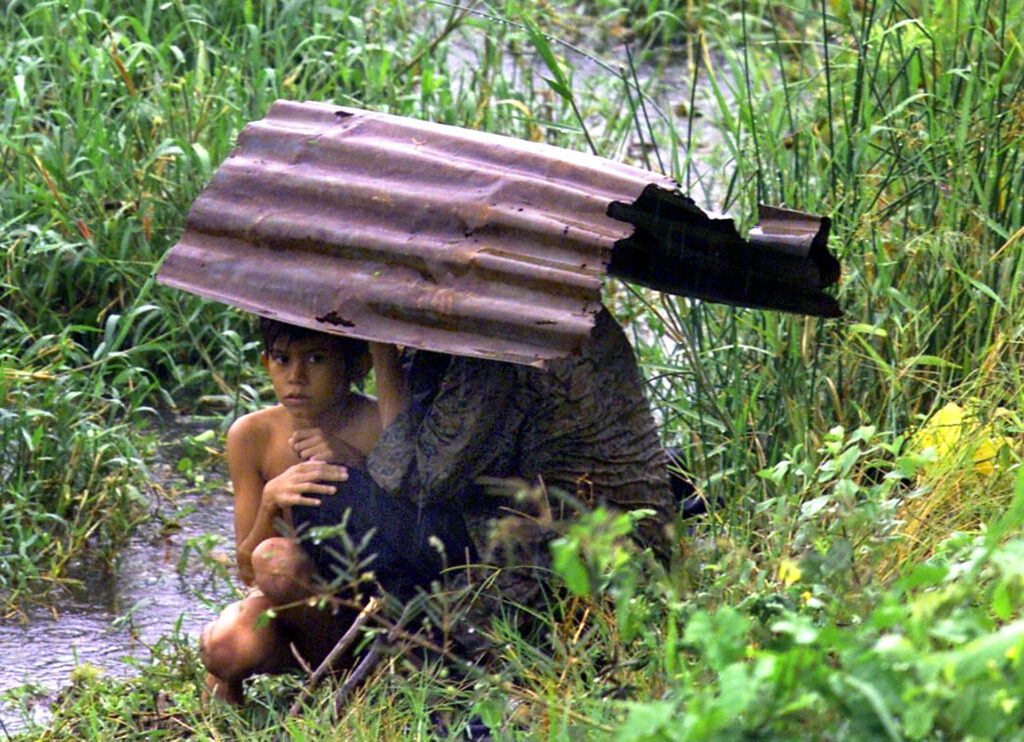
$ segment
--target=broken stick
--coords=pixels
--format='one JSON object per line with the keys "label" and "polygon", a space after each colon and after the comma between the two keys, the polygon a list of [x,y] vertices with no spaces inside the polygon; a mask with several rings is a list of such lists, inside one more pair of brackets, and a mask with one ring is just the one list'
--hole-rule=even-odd
{"label": "broken stick", "polygon": [[379,603],[375,597],[371,597],[366,605],[355,618],[352,624],[313,673],[298,697],[292,705],[288,713],[289,718],[298,716],[304,703],[309,699],[322,680],[334,670],[335,666],[360,633],[362,627],[373,613],[377,610]]}

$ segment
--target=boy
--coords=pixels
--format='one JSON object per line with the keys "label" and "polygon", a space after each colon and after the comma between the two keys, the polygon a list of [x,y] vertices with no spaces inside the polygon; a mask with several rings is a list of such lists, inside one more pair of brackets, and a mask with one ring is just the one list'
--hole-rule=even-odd
{"label": "boy", "polygon": [[[348,467],[361,468],[381,432],[381,418],[374,400],[350,390],[370,369],[367,343],[261,319],[260,328],[263,340],[262,365],[267,369],[278,404],[238,418],[228,430],[226,453],[233,488],[237,563],[243,583],[253,588],[246,597],[225,609],[218,618],[204,628],[200,641],[201,659],[209,672],[206,683],[217,697],[237,704],[242,702],[242,680],[260,672],[280,672],[298,665],[289,645],[293,644],[306,663],[318,665],[353,617],[300,604],[314,593],[315,569],[305,550],[292,539],[277,535],[276,524],[280,521],[292,526],[292,509],[315,510],[332,497],[349,477]],[[290,606],[268,621],[260,616],[275,606]]]}

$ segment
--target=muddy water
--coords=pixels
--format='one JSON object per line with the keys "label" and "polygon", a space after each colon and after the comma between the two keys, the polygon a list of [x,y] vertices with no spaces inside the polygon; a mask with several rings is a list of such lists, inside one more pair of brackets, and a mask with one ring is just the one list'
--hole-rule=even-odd
{"label": "muddy water", "polygon": [[[83,589],[59,599],[52,609],[28,609],[22,620],[0,620],[0,693],[27,684],[33,687],[32,717],[45,720],[47,705],[57,691],[70,684],[75,666],[88,665],[121,678],[136,673],[130,660],[149,661],[149,648],[159,640],[173,635],[180,621],[180,633],[194,642],[200,627],[214,615],[214,608],[204,604],[203,597],[219,606],[232,598],[227,584],[196,556],[197,543],[219,538],[212,552],[233,559],[232,503],[222,465],[204,467],[205,484],[198,488],[173,474],[178,453],[168,447],[160,455],[168,460],[151,464],[151,475],[161,486],[150,493],[153,506],[173,528],[162,528],[158,522],[139,530],[123,552],[117,575],[84,575]],[[24,727],[23,719],[11,706],[0,705],[0,720],[9,732]],[[175,425],[166,435],[170,441],[204,429],[188,422]]]}

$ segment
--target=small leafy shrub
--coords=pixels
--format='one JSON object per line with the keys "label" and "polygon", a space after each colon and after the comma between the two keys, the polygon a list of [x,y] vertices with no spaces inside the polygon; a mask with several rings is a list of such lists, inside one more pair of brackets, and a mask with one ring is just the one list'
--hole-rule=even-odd
{"label": "small leafy shrub", "polygon": [[[670,575],[653,570],[650,562],[626,557],[628,547],[620,538],[628,518],[601,513],[580,521],[567,537],[554,544],[555,566],[575,594],[611,604],[603,623],[609,643],[643,669],[631,677],[645,688],[650,700],[623,701],[614,739],[624,742],[737,739],[754,737],[852,740],[962,738],[999,740],[1023,738],[1024,709],[1012,689],[1024,682],[1024,539],[1014,537],[1024,522],[1024,470],[1017,470],[1012,502],[980,535],[953,534],[921,563],[891,564],[892,548],[899,537],[900,501],[916,492],[917,473],[931,459],[903,451],[904,440],[865,426],[849,433],[834,428],[812,457],[798,450],[761,474],[778,493],[754,509],[754,519],[772,519],[760,533],[785,534],[748,551],[764,562],[747,596],[737,604],[714,604],[712,591],[678,595]],[[640,605],[642,633],[635,630]]]}

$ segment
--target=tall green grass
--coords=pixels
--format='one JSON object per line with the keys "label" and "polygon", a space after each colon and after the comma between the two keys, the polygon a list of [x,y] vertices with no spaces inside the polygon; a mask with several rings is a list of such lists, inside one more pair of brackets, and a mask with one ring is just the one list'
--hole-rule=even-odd
{"label": "tall green grass", "polygon": [[[994,475],[975,471],[971,448],[993,433],[1019,437],[1023,312],[1019,289],[1024,217],[1024,83],[1019,0],[936,4],[890,0],[807,3],[613,3],[402,4],[381,0],[201,3],[8,2],[2,12],[0,164],[0,477],[2,481],[0,594],[10,608],[75,575],[75,562],[109,559],[146,506],[141,494],[158,414],[169,409],[229,417],[262,401],[246,317],[151,283],[159,258],[178,237],[189,205],[229,150],[238,131],[277,98],[328,100],[537,139],[666,169],[695,196],[751,225],[757,201],[828,214],[844,272],[839,294],[846,318],[828,321],[712,306],[609,284],[607,300],[632,333],[668,441],[713,508],[704,521],[679,523],[680,544],[670,571],[623,555],[612,520],[597,517],[560,548],[604,577],[554,606],[543,647],[502,626],[504,671],[455,683],[442,668],[382,674],[334,721],[323,693],[301,719],[284,722],[286,683],[257,682],[254,707],[242,713],[200,707],[193,639],[170,636],[134,681],[82,683],[67,696],[45,738],[173,738],[185,728],[198,738],[388,738],[429,737],[432,709],[450,709],[455,726],[478,714],[508,738],[722,739],[748,736],[827,739],[1011,738],[1020,728],[1021,577],[1019,448],[1001,450]],[[948,401],[969,402],[983,424],[966,427],[955,453],[940,460],[907,442],[932,411]]]}
{"label": "tall green grass", "polygon": [[[820,8],[748,7],[730,36],[716,28],[713,49],[693,60],[718,106],[713,123],[724,139],[716,152],[746,188],[730,188],[723,201],[738,215],[752,215],[757,201],[831,215],[834,247],[844,266],[840,295],[846,322],[823,322],[659,300],[654,327],[679,343],[672,354],[647,349],[673,381],[665,394],[679,394],[669,406],[689,420],[672,432],[690,438],[691,467],[713,467],[705,477],[762,466],[796,443],[814,448],[830,425],[873,424],[896,432],[909,430],[945,395],[979,396],[995,404],[1015,399],[1021,311],[1015,280],[1020,273],[1019,227],[1024,217],[1019,120],[1024,80],[1012,4],[908,8],[902,4],[870,3],[863,14],[822,12]],[[706,453],[728,440],[728,450],[709,457]],[[690,120],[676,124],[676,131],[706,122]],[[729,41],[739,34],[746,44],[739,49]]]}
{"label": "tall green grass", "polygon": [[[71,528],[54,532],[57,545],[38,554],[12,547],[18,556],[4,562],[3,577],[16,591],[0,591],[8,600],[23,599],[32,580],[59,581],[67,554],[80,551],[84,532],[113,543],[124,533],[145,468],[129,458],[139,414],[155,408],[226,414],[260,402],[245,346],[249,324],[238,312],[153,285],[151,277],[162,254],[178,239],[189,206],[248,121],[261,117],[275,98],[325,99],[528,136],[541,130],[533,116],[559,117],[565,101],[548,101],[534,114],[533,86],[522,55],[509,56],[504,46],[523,29],[441,6],[429,14],[386,2],[227,4],[147,3],[11,2],[4,9],[0,77],[5,92],[0,140],[0,218],[5,256],[0,281],[5,411],[0,464],[4,490],[13,496],[7,512],[13,535],[36,529],[36,512],[63,513],[66,488],[73,491]],[[115,475],[80,478],[80,461],[68,452],[94,450],[93,429],[112,442],[89,467]],[[55,425],[39,438],[40,419],[56,406],[82,411],[77,425]],[[478,64],[449,58],[453,42]],[[89,513],[124,513],[124,518],[84,518]]]}

